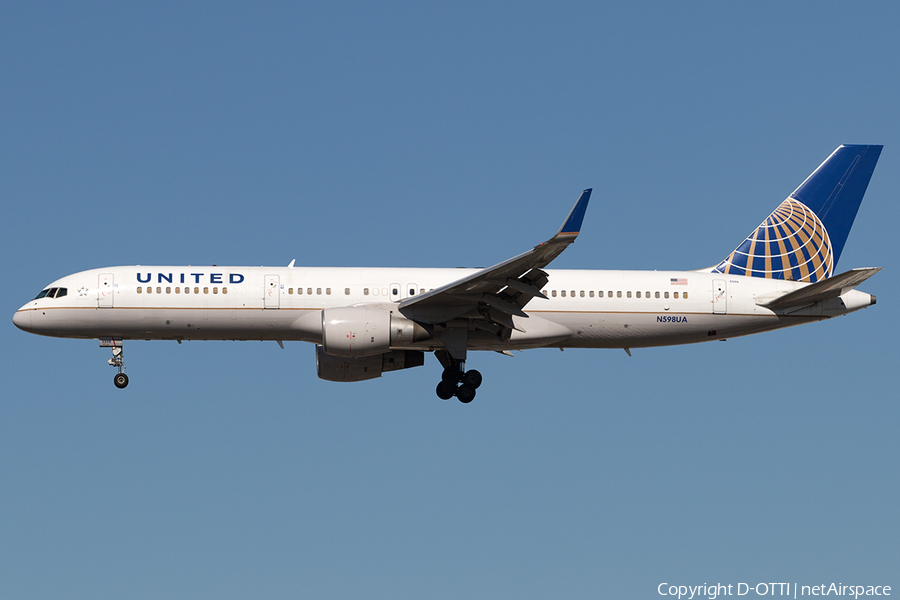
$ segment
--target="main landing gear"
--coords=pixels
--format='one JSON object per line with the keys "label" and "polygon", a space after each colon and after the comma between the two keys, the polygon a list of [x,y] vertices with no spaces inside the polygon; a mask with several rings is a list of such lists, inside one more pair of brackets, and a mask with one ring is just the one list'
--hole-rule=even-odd
{"label": "main landing gear", "polygon": [[464,361],[450,359],[450,364],[444,368],[441,382],[437,385],[436,392],[439,398],[447,400],[455,396],[463,403],[470,403],[476,395],[476,389],[482,384],[482,374],[476,370],[464,371]]}
{"label": "main landing gear", "polygon": [[123,354],[123,344],[121,339],[111,339],[108,338],[100,340],[100,347],[112,347],[113,358],[108,360],[109,365],[117,368],[118,370],[114,377],[114,384],[117,388],[122,389],[128,385],[128,377],[124,372],[125,368]]}

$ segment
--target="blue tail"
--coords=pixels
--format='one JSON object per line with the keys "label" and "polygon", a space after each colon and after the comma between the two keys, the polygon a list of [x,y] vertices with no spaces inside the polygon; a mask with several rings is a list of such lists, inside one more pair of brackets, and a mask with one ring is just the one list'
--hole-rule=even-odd
{"label": "blue tail", "polygon": [[879,145],[842,145],[835,150],[803,183],[724,260],[711,270],[714,272],[768,278],[815,282],[832,276],[883,147]]}

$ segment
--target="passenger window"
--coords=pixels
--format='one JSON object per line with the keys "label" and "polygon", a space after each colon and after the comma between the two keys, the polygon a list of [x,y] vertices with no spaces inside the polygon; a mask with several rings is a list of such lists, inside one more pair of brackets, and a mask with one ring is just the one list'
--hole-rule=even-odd
{"label": "passenger window", "polygon": [[67,295],[67,288],[59,288],[59,290],[56,295],[56,299],[57,298],[63,297]]}
{"label": "passenger window", "polygon": [[667,299],[669,298],[669,292],[667,291],[665,292],[664,293],[664,298]]}
{"label": "passenger window", "polygon": [[326,295],[331,295],[331,288],[326,288],[326,292],[325,290]]}
{"label": "passenger window", "polygon": [[613,293],[612,291],[608,291],[607,293],[607,297],[611,298],[613,297]]}
{"label": "passenger window", "polygon": [[575,290],[571,290],[571,296],[572,298],[576,297],[576,295]]}
{"label": "passenger window", "polygon": [[150,286],[148,286],[146,292],[148,294],[152,294],[153,288]]}
{"label": "passenger window", "polygon": [[683,299],[687,299],[688,297],[688,292],[684,292],[683,295]]}
{"label": "passenger window", "polygon": [[595,292],[592,290],[590,291],[589,292],[589,297],[592,298],[595,296]]}
{"label": "passenger window", "polygon": [[222,289],[222,293],[225,294],[229,293],[228,292],[227,287],[223,287]]}
{"label": "passenger window", "polygon": [[655,298],[658,299],[660,298],[660,293],[661,292],[657,291],[655,293]]}
{"label": "passenger window", "polygon": [[168,287],[167,285],[166,290],[166,294],[171,294],[171,287]]}
{"label": "passenger window", "polygon": [[673,298],[676,299],[680,298],[679,297],[679,292],[674,292],[673,294]]}
{"label": "passenger window", "polygon": [[203,289],[203,293],[206,294],[210,293],[209,292],[209,288],[208,287],[204,287]]}
{"label": "passenger window", "polygon": [[312,292],[313,294],[312,288],[307,288],[307,295],[312,295]]}
{"label": "passenger window", "polygon": [[636,293],[636,298],[641,298],[642,296],[641,297],[641,293],[642,292],[638,291]]}
{"label": "passenger window", "polygon": [[369,288],[364,288],[363,290],[363,294],[364,296],[368,296],[369,294]]}
{"label": "passenger window", "polygon": [[553,297],[557,297],[557,292],[558,291],[554,290],[551,292],[551,296]]}
{"label": "passenger window", "polygon": [[200,293],[199,288],[200,287],[196,287],[193,289],[193,293],[195,294],[199,294]]}
{"label": "passenger window", "polygon": [[139,294],[143,293],[142,292],[142,288],[143,287],[139,286],[136,288],[136,292]]}
{"label": "passenger window", "polygon": [[293,288],[288,288],[288,295],[293,295]]}
{"label": "passenger window", "polygon": [[559,293],[561,293],[561,297],[566,297],[567,293],[566,290],[563,290]]}
{"label": "passenger window", "polygon": [[163,293],[162,292],[162,288],[161,287],[157,287],[156,289],[156,293],[159,294]]}
{"label": "passenger window", "polygon": [[392,288],[391,292],[393,296],[395,296],[399,295],[399,290],[396,288]]}
{"label": "passenger window", "polygon": [[319,295],[323,294],[322,293],[322,288],[317,288],[316,290],[316,294]]}
{"label": "passenger window", "polygon": [[344,292],[346,296],[347,295],[350,295],[350,288],[345,288]]}
{"label": "passenger window", "polygon": [[212,290],[213,290],[213,294],[218,294],[218,287],[213,287]]}
{"label": "passenger window", "polygon": [[582,290],[580,292],[580,297],[585,297],[585,292],[586,291]]}
{"label": "passenger window", "polygon": [[617,298],[622,298],[622,293],[621,291],[617,291]]}

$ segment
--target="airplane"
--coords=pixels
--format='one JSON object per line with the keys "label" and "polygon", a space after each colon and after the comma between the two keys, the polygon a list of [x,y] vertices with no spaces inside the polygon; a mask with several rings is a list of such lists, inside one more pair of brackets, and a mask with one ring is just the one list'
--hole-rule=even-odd
{"label": "airplane", "polygon": [[436,390],[438,398],[472,402],[483,379],[477,369],[466,370],[468,351],[494,351],[511,356],[511,351],[538,348],[614,348],[626,350],[722,340],[840,316],[876,304],[875,296],[854,289],[881,269],[861,268],[833,274],[883,145],[841,145],[803,181],[736,249],[712,267],[689,271],[557,270],[545,268],[579,236],[592,190],[585,189],[555,235],[532,249],[485,269],[420,268],[342,268],[296,267],[293,259],[287,267],[157,266],[123,266],[86,270],[57,279],[14,313],[13,324],[27,332],[54,337],[92,339],[112,349],[115,387],[126,388],[123,340],[244,340],[303,341],[315,344],[317,375],[324,380],[343,382],[370,380],[388,372],[424,365],[424,353],[433,353],[444,369]]}

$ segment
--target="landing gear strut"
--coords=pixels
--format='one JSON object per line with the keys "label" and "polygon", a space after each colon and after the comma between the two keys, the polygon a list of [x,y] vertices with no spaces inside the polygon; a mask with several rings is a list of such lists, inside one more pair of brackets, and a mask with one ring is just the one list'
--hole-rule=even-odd
{"label": "landing gear strut", "polygon": [[121,339],[107,339],[100,339],[101,347],[112,347],[113,358],[108,360],[109,365],[117,368],[119,370],[114,377],[114,384],[117,388],[122,389],[128,385],[128,377],[124,372],[125,368],[123,354],[123,345]]}
{"label": "landing gear strut", "polygon": [[476,395],[476,390],[482,383],[482,375],[476,370],[464,371],[465,362],[452,358],[447,354],[439,354],[435,352],[445,369],[442,374],[442,381],[437,385],[436,392],[437,396],[443,400],[447,400],[455,396],[463,403],[470,403]]}

